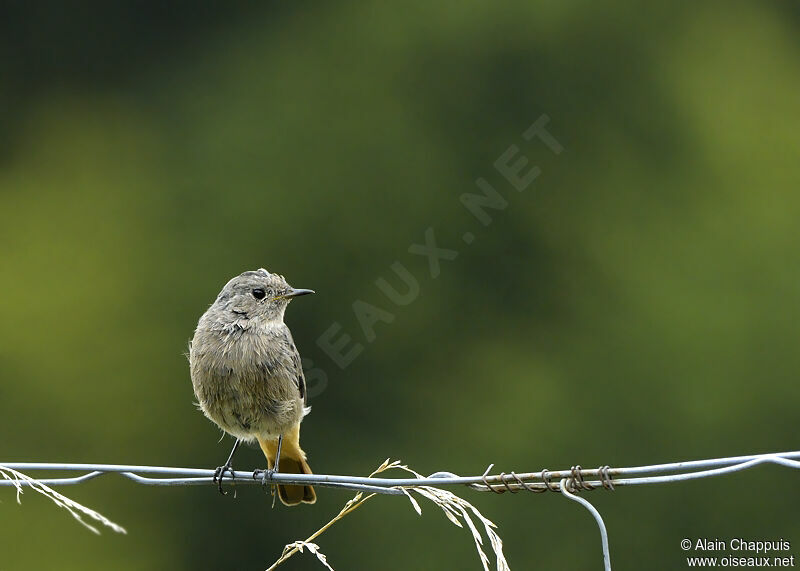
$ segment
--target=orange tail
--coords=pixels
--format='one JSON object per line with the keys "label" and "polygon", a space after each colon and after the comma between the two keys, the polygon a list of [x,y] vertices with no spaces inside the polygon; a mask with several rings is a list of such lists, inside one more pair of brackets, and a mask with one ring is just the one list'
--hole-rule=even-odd
{"label": "orange tail", "polygon": [[[279,473],[312,474],[311,470],[306,460],[306,456],[299,444],[299,424],[283,435],[279,468]],[[279,497],[282,503],[288,506],[297,505],[301,503],[313,504],[316,500],[316,495],[313,487],[309,485],[287,485],[277,484]],[[277,440],[266,440],[259,437],[258,442],[267,459],[269,469],[273,468],[277,449]]]}

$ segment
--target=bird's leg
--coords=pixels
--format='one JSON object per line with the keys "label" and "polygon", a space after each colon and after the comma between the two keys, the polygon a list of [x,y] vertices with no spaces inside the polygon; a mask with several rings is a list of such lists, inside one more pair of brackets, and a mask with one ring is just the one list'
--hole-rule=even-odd
{"label": "bird's leg", "polygon": [[282,433],[278,438],[277,448],[275,461],[274,465],[273,474],[279,472],[279,462],[281,453],[282,439]]}
{"label": "bird's leg", "polygon": [[[279,464],[281,452],[282,440],[282,433],[278,438],[277,448],[275,460],[274,467],[271,472],[270,477],[274,474],[279,472]],[[274,510],[276,496],[275,491],[275,487],[272,490],[273,496],[272,503],[272,507]]]}
{"label": "bird's leg", "polygon": [[[261,483],[263,487],[266,487],[268,480],[270,480],[274,474],[279,473],[279,463],[281,451],[282,443],[282,434],[278,436],[277,443],[277,447],[274,464],[274,467],[271,468],[269,467],[261,473]],[[255,480],[259,471],[257,470],[253,476]]]}
{"label": "bird's leg", "polygon": [[223,466],[217,467],[211,482],[217,483],[219,492],[224,495],[226,494],[222,487],[222,482],[225,472],[229,471],[232,478],[235,478],[235,473],[232,467],[232,460],[237,450],[241,443],[241,439],[237,439],[226,462]]}

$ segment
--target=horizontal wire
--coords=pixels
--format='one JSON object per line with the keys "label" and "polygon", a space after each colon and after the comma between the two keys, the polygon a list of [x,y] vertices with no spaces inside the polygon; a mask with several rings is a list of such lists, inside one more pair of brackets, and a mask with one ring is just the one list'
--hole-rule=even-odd
{"label": "horizontal wire", "polygon": [[[308,484],[374,493],[403,494],[397,487],[467,485],[482,491],[489,491],[485,484],[497,484],[502,490],[517,491],[525,489],[541,490],[556,489],[550,481],[580,477],[582,482],[578,489],[602,488],[604,480],[614,486],[667,483],[721,475],[743,470],[760,464],[771,463],[793,468],[800,468],[800,450],[779,453],[761,454],[619,468],[576,469],[552,471],[544,470],[537,472],[461,477],[448,472],[438,472],[426,478],[374,478],[340,475],[302,474],[277,473],[266,476],[266,483],[295,484]],[[172,486],[207,485],[212,482],[214,470],[205,469],[153,466],[77,463],[0,462],[0,468],[5,467],[21,471],[80,471],[88,473],[76,477],[40,479],[42,483],[53,486],[79,484],[109,473],[117,473],[140,484]],[[263,470],[250,471],[237,471],[235,479],[227,474],[223,479],[224,483],[261,484]],[[12,481],[2,480],[0,485],[15,485]],[[173,477],[147,477],[140,474],[160,475]],[[663,473],[685,471],[674,475]]]}
{"label": "horizontal wire", "polygon": [[[600,467],[596,469],[582,469],[576,465],[567,470],[488,475],[491,465],[482,476],[461,477],[449,472],[437,472],[426,478],[380,478],[334,475],[271,473],[263,470],[237,472],[248,476],[225,475],[222,482],[240,484],[312,484],[316,486],[340,488],[368,493],[405,495],[404,487],[466,485],[478,491],[502,493],[506,491],[514,493],[524,490],[537,492],[552,491],[580,504],[592,514],[599,528],[605,571],[611,571],[610,556],[606,526],[601,515],[591,503],[574,493],[581,491],[602,488],[612,490],[619,486],[630,485],[644,485],[675,482],[725,475],[769,463],[800,470],[800,451],[730,457],[621,468]],[[37,482],[52,486],[79,484],[110,473],[116,473],[137,483],[147,485],[176,486],[205,485],[212,483],[215,470],[171,467],[105,464],[11,462],[0,462],[0,471],[7,468],[19,471],[78,471],[87,473],[75,477],[42,479],[31,482],[16,478],[0,480],[0,486],[20,486],[33,485]],[[140,475],[145,474],[173,477],[156,477]]]}

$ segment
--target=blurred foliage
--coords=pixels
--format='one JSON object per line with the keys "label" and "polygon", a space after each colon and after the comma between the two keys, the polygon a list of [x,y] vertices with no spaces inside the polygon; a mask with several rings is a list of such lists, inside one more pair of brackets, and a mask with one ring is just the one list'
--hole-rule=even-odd
{"label": "blurred foliage", "polygon": [[[459,3],[238,4],[221,9],[209,2],[143,6],[139,3],[15,4],[3,7],[0,103],[0,261],[0,419],[4,435],[0,460],[99,462],[214,467],[223,461],[231,443],[195,410],[184,351],[200,314],[231,275],[263,266],[319,293],[294,303],[286,315],[302,354],[329,377],[303,426],[303,442],[318,472],[367,474],[389,455],[423,472],[480,473],[490,462],[502,470],[641,464],[797,448],[800,305],[797,221],[800,215],[797,127],[800,122],[800,10],[791,2],[670,3],[492,2],[473,0]],[[2,569],[261,569],[276,558],[284,544],[307,535],[336,512],[349,495],[325,489],[314,507],[275,510],[255,486],[221,498],[213,488],[158,489],[110,478],[66,490],[72,496],[128,527],[128,537],[94,537],[44,500],[26,494],[19,508],[10,490],[0,491]],[[767,467],[717,480],[591,494],[608,523],[615,569],[681,567],[683,537],[788,538],[799,555],[798,486],[776,485],[782,469]],[[471,541],[428,506],[420,520],[403,500],[384,497],[348,518],[319,541],[335,567],[343,569],[478,569]],[[471,496],[498,525],[513,569],[597,569],[601,557],[596,528],[589,515],[555,495]],[[483,228],[458,201],[479,176],[488,179],[510,202]],[[519,194],[493,169],[494,160],[513,143],[543,172],[529,189]],[[420,281],[419,299],[397,308],[374,285],[398,260]],[[334,321],[366,349],[341,371],[315,342]],[[433,280],[425,258],[407,252],[431,226],[440,246],[460,251]],[[350,306],[357,299],[377,305],[396,316],[367,343]],[[565,150],[559,157],[520,134],[543,112]],[[246,449],[237,458],[241,468],[263,465],[258,449]],[[312,558],[298,558],[286,569],[318,568]],[[460,240],[465,231],[476,235],[470,247]]]}

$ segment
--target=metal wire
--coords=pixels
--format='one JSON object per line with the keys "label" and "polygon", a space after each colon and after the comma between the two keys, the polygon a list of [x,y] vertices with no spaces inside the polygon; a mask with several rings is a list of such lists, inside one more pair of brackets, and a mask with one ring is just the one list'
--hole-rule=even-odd
{"label": "metal wire", "polygon": [[[402,488],[416,486],[449,486],[464,485],[479,491],[499,493],[526,491],[537,492],[557,492],[572,501],[578,502],[590,511],[599,527],[606,571],[611,570],[607,531],[600,513],[585,499],[575,494],[596,489],[612,490],[620,486],[643,485],[677,482],[724,475],[769,463],[800,470],[800,451],[786,452],[730,457],[621,468],[601,467],[594,469],[582,469],[578,464],[567,470],[551,471],[546,469],[536,472],[489,475],[491,464],[481,476],[462,477],[449,472],[437,472],[425,478],[370,478],[338,475],[266,473],[266,483],[303,484],[393,495],[404,495]],[[0,462],[0,469],[5,467],[24,472],[46,471],[51,472],[86,472],[78,476],[41,479],[37,480],[50,486],[74,485],[108,474],[116,473],[140,484],[166,486],[213,485],[214,470],[170,467],[129,465],[17,462]],[[237,471],[234,477],[226,474],[222,482],[241,484],[260,484],[263,470]],[[26,481],[0,480],[0,486],[29,485]]]}
{"label": "metal wire", "polygon": [[601,538],[601,542],[604,559],[604,567],[605,571],[611,571],[610,554],[607,532],[603,519],[597,509],[589,502],[583,498],[575,495],[568,490],[568,480],[563,478],[560,482],[560,492],[567,498],[583,505],[593,516],[600,530]]}
{"label": "metal wire", "polygon": [[[339,475],[277,473],[267,477],[268,483],[295,484],[306,484],[380,493],[397,494],[402,492],[391,488],[409,486],[443,486],[466,485],[480,491],[559,491],[558,480],[570,479],[578,491],[625,486],[675,482],[726,474],[750,468],[763,463],[773,463],[792,468],[800,468],[800,451],[790,451],[632,467],[583,469],[578,466],[559,471],[542,470],[538,472],[498,474],[462,477],[449,472],[438,472],[426,478],[373,478]],[[51,486],[78,484],[103,475],[117,473],[140,484],[178,486],[211,484],[214,470],[207,469],[130,465],[75,463],[0,462],[0,467],[6,467],[25,472],[45,471],[56,472],[86,472],[80,476],[51,478],[39,480]],[[260,483],[253,479],[253,474],[260,476],[263,470],[237,470],[235,479],[227,473],[222,481],[227,483],[246,484]],[[7,481],[0,481],[0,485],[12,485]]]}

